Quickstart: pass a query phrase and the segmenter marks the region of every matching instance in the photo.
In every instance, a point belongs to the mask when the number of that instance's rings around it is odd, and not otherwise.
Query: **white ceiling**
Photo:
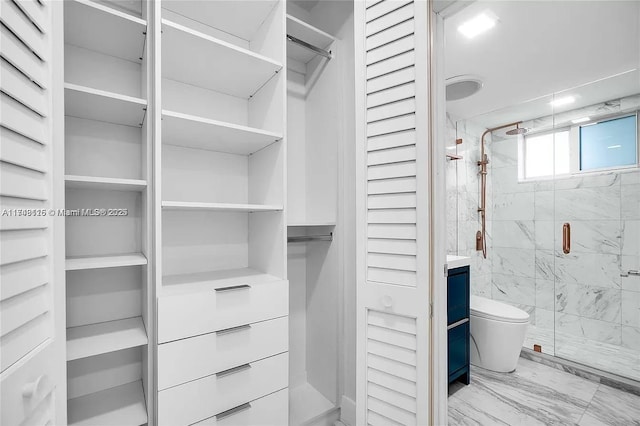
[[[631,70],[640,68],[640,1],[479,1],[475,2],[445,20],[445,70],[447,78],[463,74],[479,75],[485,86],[476,94],[463,100],[447,102],[447,111],[460,118],[470,118],[544,97]],[[584,102],[600,102],[616,96],[640,92],[640,74],[632,73],[597,85],[589,89],[581,88],[576,91],[585,91],[585,96],[580,95],[578,100]],[[494,28],[470,40],[458,32],[457,28],[461,23],[487,9],[499,17],[499,22]],[[528,119],[550,114],[549,99],[531,102],[519,108],[520,119]],[[486,115],[487,120],[499,125],[500,113]]]

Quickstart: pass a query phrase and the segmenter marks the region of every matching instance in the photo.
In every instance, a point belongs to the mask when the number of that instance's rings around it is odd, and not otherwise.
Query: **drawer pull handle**
[[[233,333],[245,330],[251,329],[251,324],[246,324],[248,325],[243,325],[235,327],[225,329],[217,331],[216,332],[217,335],[224,335]]]
[[[250,403],[246,403],[244,404],[243,404],[223,412],[218,414],[215,416],[217,421],[220,421],[225,418],[235,414],[237,413],[251,408],[251,404]]]
[[[32,398],[39,394],[41,389],[47,381],[47,375],[40,375],[35,381],[25,384],[22,389],[22,394],[24,398]]]
[[[235,367],[216,373],[217,378],[220,378],[246,370],[251,368],[251,365],[249,363]]]
[[[245,285],[229,286],[230,287],[216,288],[215,291],[218,292],[224,292],[228,291],[241,290],[250,289],[251,287],[250,285],[244,284]]]
[[[452,324],[448,325],[447,330],[449,330],[463,324],[468,322],[469,320],[469,318],[465,318],[463,319],[458,321]]]

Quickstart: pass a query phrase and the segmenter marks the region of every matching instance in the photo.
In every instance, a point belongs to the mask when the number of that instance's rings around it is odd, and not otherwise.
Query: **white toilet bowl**
[[[498,372],[511,372],[515,370],[525,337],[526,331],[529,321],[529,313],[507,304],[478,296],[470,296],[470,331],[471,337],[470,360],[472,365]]]

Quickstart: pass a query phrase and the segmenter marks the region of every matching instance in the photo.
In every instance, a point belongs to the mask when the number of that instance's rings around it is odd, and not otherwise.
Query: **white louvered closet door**
[[[50,215],[49,210],[55,206],[52,199],[54,179],[53,167],[52,72],[52,3],[42,0],[0,0],[0,247],[0,425],[43,425],[56,423],[54,410],[58,372],[62,363],[60,336],[55,335],[53,302],[54,298],[54,286],[65,284],[54,281],[53,240],[53,221],[60,220]]]
[[[357,235],[357,425],[426,425],[430,423],[429,362],[429,275],[429,209],[428,88],[428,5],[426,0],[370,0],[356,2],[355,17],[356,56],[357,194],[358,227]]]

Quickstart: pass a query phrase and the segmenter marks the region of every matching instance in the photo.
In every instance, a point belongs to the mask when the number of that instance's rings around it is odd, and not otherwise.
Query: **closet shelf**
[[[146,345],[148,341],[144,325],[141,317],[136,317],[69,328],[67,330],[67,361],[78,359],[135,347]]]
[[[70,83],[65,83],[65,115],[69,116],[138,127],[142,125],[147,106],[147,101],[142,99],[114,93],[91,88]]]
[[[253,95],[282,68],[282,64],[256,53],[172,22],[166,19],[162,19],[162,67],[163,77],[247,99]]]
[[[277,211],[283,211],[283,205],[244,204],[224,203],[189,202],[181,201],[162,201],[162,208],[168,210],[205,210],[227,212],[254,212]]]
[[[67,328],[67,361],[118,351],[124,349],[133,348],[147,344],[147,334],[142,321],[142,317],[137,317],[119,320],[104,322],[76,327]]]
[[[173,275],[165,275],[162,279],[162,292],[166,295],[179,294],[200,291],[212,290],[219,287],[224,287],[236,285],[253,285],[268,282],[282,280],[275,276],[250,268],[240,268],[236,269],[232,269]]]
[[[68,400],[68,425],[73,426],[106,425],[131,426],[139,426],[147,423],[148,419],[142,384],[141,380],[100,391],[95,393]]]
[[[286,25],[286,30],[287,34],[321,49],[328,50],[331,45],[336,39],[328,34],[299,19],[287,14]],[[287,57],[305,64],[319,55],[290,41],[287,44]]]
[[[281,139],[282,134],[230,123],[164,110],[162,114],[162,139],[163,143],[180,146],[237,154],[247,155],[255,152]]]
[[[335,227],[336,223],[334,222],[303,222],[301,223],[290,223],[286,226],[291,227]]]
[[[146,21],[95,2],[87,0],[65,0],[64,4],[65,22],[64,31],[65,43],[73,45],[139,63],[143,54],[147,28]]]
[[[145,180],[112,178],[71,175],[65,175],[65,183],[67,188],[94,189],[100,189],[122,191],[142,191],[147,187],[147,183]]]
[[[192,19],[196,19],[200,22],[217,29],[245,40],[252,40],[256,34],[263,25],[278,2],[277,0],[246,1],[223,2],[205,1],[168,1],[163,3],[162,8]]]
[[[141,253],[129,253],[131,254],[117,255],[95,256],[89,256],[67,257],[66,262],[66,271],[93,269],[118,267],[142,265],[147,265],[147,258]]]

